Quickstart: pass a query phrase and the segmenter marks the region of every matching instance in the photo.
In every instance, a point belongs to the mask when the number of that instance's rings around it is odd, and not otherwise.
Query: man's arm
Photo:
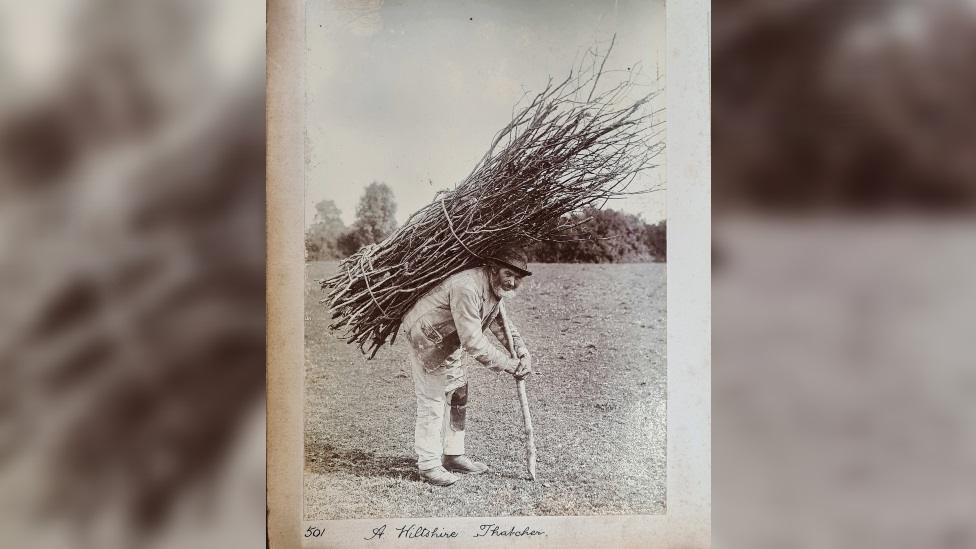
[[[514,371],[518,363],[492,345],[486,337],[482,330],[481,306],[482,302],[480,293],[472,288],[468,288],[463,285],[456,285],[450,289],[451,310],[457,332],[462,348],[482,364],[494,371]]]
[[[518,380],[532,373],[533,369],[532,358],[526,345],[514,324],[513,325],[510,320],[509,325],[512,332],[513,347],[519,360],[519,366],[514,373]],[[497,314],[489,324],[489,328],[505,349],[508,349],[508,341],[504,323],[500,314]]]
[[[488,327],[505,349],[508,349],[508,344],[507,337],[503,323],[500,314],[495,316]],[[517,329],[514,325],[510,323],[511,327],[515,351],[517,358],[530,357],[529,351]]]

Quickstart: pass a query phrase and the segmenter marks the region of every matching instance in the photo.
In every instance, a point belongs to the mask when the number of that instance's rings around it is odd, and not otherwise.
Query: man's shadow
[[[392,478],[415,481],[421,481],[417,470],[416,459],[409,457],[401,456],[378,455],[373,451],[365,451],[357,449],[340,449],[328,444],[320,445],[305,445],[305,466],[309,471],[320,474],[333,474],[339,472],[350,474],[359,477],[375,477]]]

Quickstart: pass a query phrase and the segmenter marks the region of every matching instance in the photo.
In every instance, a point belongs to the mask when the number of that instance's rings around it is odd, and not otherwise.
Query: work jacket
[[[476,267],[458,273],[450,277],[423,296],[404,317],[402,327],[412,348],[427,370],[432,372],[458,362],[465,352],[490,369],[501,372],[510,355],[496,347],[485,335],[485,328],[489,329],[507,351],[508,346],[503,324],[499,315],[500,300],[491,289],[489,274],[485,267]],[[528,351],[520,335],[512,325],[514,345],[518,358],[528,356]]]

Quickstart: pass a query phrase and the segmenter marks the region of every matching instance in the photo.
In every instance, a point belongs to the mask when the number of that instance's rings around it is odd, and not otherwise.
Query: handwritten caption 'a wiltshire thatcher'
[[[464,531],[438,527],[430,528],[414,524],[404,524],[387,532],[388,525],[384,524],[372,529],[370,534],[363,538],[368,541],[382,541],[386,537],[400,539],[451,539],[463,537],[481,538],[486,537],[507,537],[512,538],[538,536],[544,536],[546,532],[527,527],[512,526],[489,523],[479,525],[477,531],[465,533]],[[313,527],[309,527],[305,533],[306,538],[319,538],[325,533],[323,529]]]
[[[398,538],[405,539],[458,538],[465,534],[460,530],[443,529],[439,527],[429,528],[413,524],[400,526],[390,532]],[[472,537],[492,537],[496,536],[509,537],[539,536],[545,533],[528,527],[520,528],[513,525],[507,529],[503,526],[494,524],[482,524]],[[386,533],[387,524],[385,524],[372,530],[372,534],[364,539],[368,540],[381,539]]]

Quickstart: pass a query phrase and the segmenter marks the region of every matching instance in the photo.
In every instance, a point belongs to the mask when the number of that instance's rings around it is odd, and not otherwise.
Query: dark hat
[[[486,259],[500,266],[508,268],[516,272],[521,276],[532,276],[531,272],[527,270],[527,255],[523,249],[514,247],[497,250]]]

